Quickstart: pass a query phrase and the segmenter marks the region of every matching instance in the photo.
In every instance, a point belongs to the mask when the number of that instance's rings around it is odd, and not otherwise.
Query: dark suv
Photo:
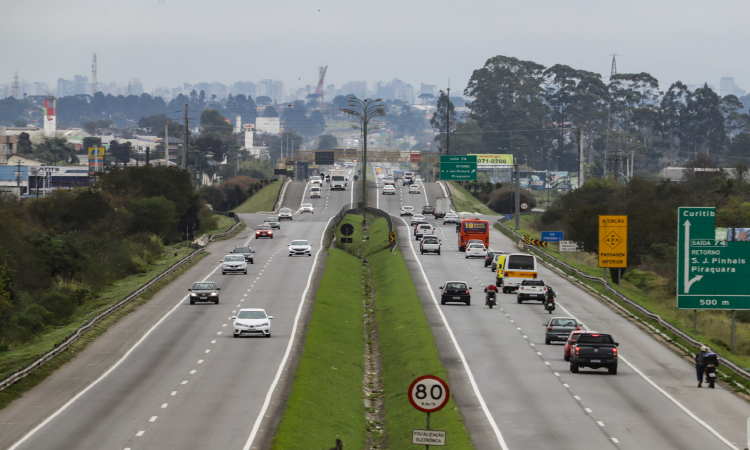
[[[236,247],[230,252],[233,254],[240,254],[244,256],[247,263],[254,264],[254,251],[249,247]]]
[[[467,285],[467,283],[460,281],[449,281],[439,288],[442,290],[441,297],[441,304],[444,305],[448,302],[459,302],[464,303],[468,306],[471,302],[470,290],[473,289]]]
[[[428,206],[423,206],[422,210],[422,214],[424,215],[428,214],[433,215],[435,214],[435,206],[434,206],[426,205]]]

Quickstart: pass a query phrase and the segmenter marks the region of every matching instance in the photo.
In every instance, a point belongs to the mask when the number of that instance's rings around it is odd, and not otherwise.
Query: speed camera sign
[[[447,383],[439,377],[430,375],[426,375],[418,378],[412,382],[409,388],[409,399],[412,405],[418,410],[422,412],[429,413],[435,412],[443,408],[447,403],[450,396],[450,392]]]

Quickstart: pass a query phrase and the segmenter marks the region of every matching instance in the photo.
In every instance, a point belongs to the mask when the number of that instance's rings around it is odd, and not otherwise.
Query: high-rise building
[[[46,95],[51,94],[49,87],[46,83],[40,82],[35,82],[32,84],[31,91],[32,95]]]
[[[720,91],[719,93],[721,97],[725,97],[727,95],[734,95],[738,97],[744,96],[747,92],[744,90],[739,88],[734,82],[734,77],[722,77],[720,80]]]
[[[60,77],[57,81],[57,98],[75,95],[75,83],[70,80],[66,80]]]
[[[129,83],[129,95],[133,95],[138,96],[142,95],[144,93],[143,84],[141,83],[139,78],[133,78]]]
[[[257,97],[266,96],[270,98],[276,102],[285,102],[285,94],[284,85],[282,81],[278,80],[264,79],[259,82],[256,86],[256,93]]]
[[[401,79],[393,79],[392,81],[386,84],[379,82],[377,84],[377,96],[383,98],[384,100],[388,99],[393,100],[400,100],[410,104],[414,102],[414,91],[412,86],[403,82]]]
[[[79,75],[74,75],[73,85],[74,95],[83,94],[88,94],[89,92],[88,77]]]
[[[341,94],[346,96],[351,94],[355,95],[358,99],[363,99],[367,97],[367,81],[354,81],[347,83],[343,84],[340,90]]]
[[[249,82],[239,81],[241,82],[235,82],[232,86],[230,90],[230,95],[236,96],[241,94],[247,96],[256,96],[256,87],[255,83]]]

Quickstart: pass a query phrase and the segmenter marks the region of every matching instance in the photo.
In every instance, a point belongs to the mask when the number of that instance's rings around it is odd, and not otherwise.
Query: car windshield
[[[302,207],[307,208],[312,207],[312,204],[306,203],[307,204],[302,204]]]
[[[230,261],[244,261],[244,257],[240,255],[234,256],[236,255],[232,255],[230,256],[226,256],[224,259],[225,262]]]
[[[484,246],[481,244],[472,244],[468,247],[470,248],[477,249],[484,249]]]
[[[413,210],[414,208],[410,206],[405,206],[401,209],[408,210]]]
[[[268,225],[258,225],[257,228],[259,230],[268,230],[272,228]]]
[[[427,224],[426,224],[419,225],[419,228],[422,229],[430,229],[431,227],[431,225]]]
[[[446,289],[465,289],[467,288],[465,283],[449,283],[446,285]]]
[[[235,253],[250,253],[251,251],[252,250],[248,247],[237,247],[232,251]]]
[[[291,242],[291,245],[296,246],[305,246],[309,245],[309,242],[305,240],[296,240]]]
[[[425,238],[423,241],[423,243],[432,244],[436,244],[438,243],[438,239],[436,238]]]
[[[240,311],[237,317],[239,319],[266,319],[267,317],[266,313],[263,311]]]
[[[444,216],[447,218],[456,218],[457,216],[457,214],[449,213]]]
[[[576,320],[572,319],[568,319],[562,318],[564,319],[552,319],[550,323],[551,326],[569,327],[573,327],[577,326]]]
[[[280,210],[280,213],[291,213],[291,210],[287,208],[284,208]]]
[[[416,214],[415,216],[414,214],[414,219],[417,219],[424,218],[424,216],[420,214]]]
[[[192,289],[197,290],[213,290],[214,288],[214,284],[212,283],[195,283]]]
[[[410,188],[414,188],[419,189],[419,186],[417,185],[411,185]]]
[[[264,220],[267,222],[277,222],[278,220],[278,218],[276,217],[271,217]]]
[[[529,280],[524,280],[522,283],[522,285],[527,286],[545,286],[544,282],[540,280],[539,281]]]

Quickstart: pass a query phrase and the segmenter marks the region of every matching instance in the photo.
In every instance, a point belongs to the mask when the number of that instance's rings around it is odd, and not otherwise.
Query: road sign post
[[[604,278],[606,282],[606,268],[618,268],[618,274],[622,273],[619,270],[627,267],[627,215],[599,215],[599,244],[598,253],[599,267],[604,269]],[[620,278],[618,275],[617,284]]]
[[[477,180],[477,155],[460,155],[450,156],[444,155],[440,157],[440,176],[441,180]]]
[[[450,397],[450,391],[446,382],[437,376],[429,375],[419,377],[411,383],[408,393],[410,403],[418,410],[427,414],[426,425],[426,430],[421,430],[413,429],[412,444],[426,445],[426,450],[429,450],[429,445],[438,446],[445,446],[446,436],[446,432],[439,430],[430,430],[430,414],[443,408],[447,403]]]
[[[747,282],[750,272],[750,265],[747,260],[750,250],[750,241],[728,241],[715,239],[715,207],[679,207],[678,215],[677,308],[699,310],[750,310],[750,286]]]

